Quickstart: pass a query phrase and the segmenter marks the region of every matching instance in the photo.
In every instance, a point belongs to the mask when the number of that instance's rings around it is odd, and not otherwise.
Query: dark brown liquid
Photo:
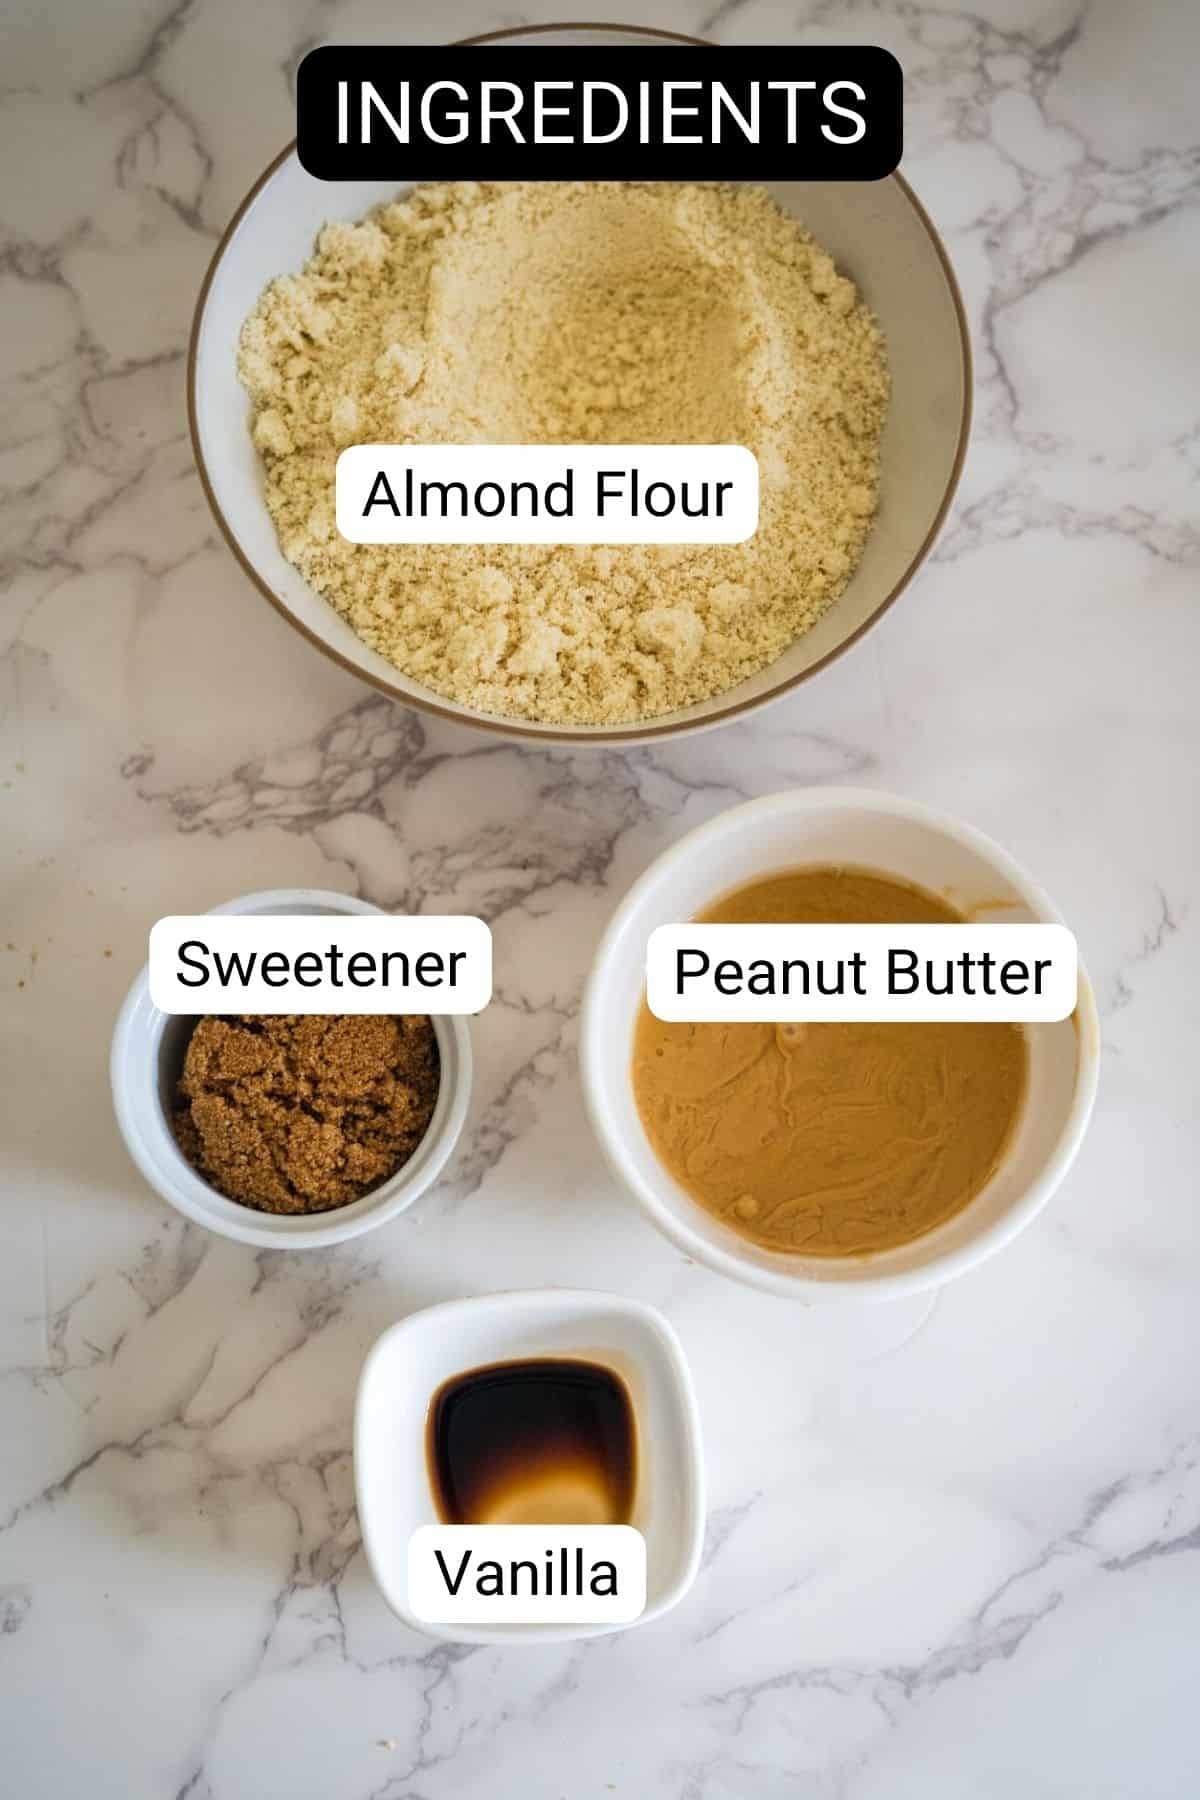
[[[610,1368],[576,1359],[541,1359],[488,1365],[449,1379],[435,1394],[428,1413],[426,1456],[439,1517],[448,1524],[604,1524],[630,1521],[636,1485],[636,1430],[632,1404],[623,1380]]]

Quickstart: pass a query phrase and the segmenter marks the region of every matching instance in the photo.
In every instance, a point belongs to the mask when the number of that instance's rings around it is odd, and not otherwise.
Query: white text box
[[[408,1603],[415,1617],[429,1623],[632,1623],[644,1611],[646,1595],[646,1549],[641,1532],[627,1525],[549,1526],[527,1525],[429,1525],[418,1529],[410,1539],[408,1565]]]
[[[353,543],[482,544],[529,543],[631,544],[638,543],[739,543],[754,535],[758,520],[758,464],[751,450],[739,445],[568,446],[444,445],[356,445],[340,452],[336,468],[336,516],[339,533]]]
[[[492,936],[486,922],[470,916],[280,915],[235,916],[209,914],[161,918],[150,932],[149,981],[153,1003],[168,1014],[226,1014],[477,1013],[490,1001],[492,982]]]
[[[1053,1021],[1070,1017],[1077,998],[1077,953],[1073,934],[1058,924],[671,924],[653,931],[647,945],[647,1001],[652,1012],[663,1020],[749,1022],[847,1020],[876,1021]]]

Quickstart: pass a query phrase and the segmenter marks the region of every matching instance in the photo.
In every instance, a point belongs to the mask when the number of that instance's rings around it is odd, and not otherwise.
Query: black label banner
[[[325,46],[312,51],[300,63],[297,82],[298,156],[304,168],[319,179],[475,179],[876,180],[894,171],[902,150],[902,77],[899,63],[878,46],[737,46],[699,53],[701,46],[450,46],[438,47]]]

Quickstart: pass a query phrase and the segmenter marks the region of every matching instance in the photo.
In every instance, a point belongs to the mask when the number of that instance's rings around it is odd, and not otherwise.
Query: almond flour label
[[[361,445],[342,451],[337,463],[337,526],[341,535],[354,543],[527,543],[531,544],[740,543],[752,536],[758,524],[758,462],[744,446],[638,445],[602,446],[454,445],[395,446]]]

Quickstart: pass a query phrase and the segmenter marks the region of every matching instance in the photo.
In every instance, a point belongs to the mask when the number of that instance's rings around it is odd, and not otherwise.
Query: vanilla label
[[[408,1564],[408,1601],[411,1612],[423,1622],[434,1624],[595,1623],[630,1624],[642,1614],[646,1600],[646,1547],[641,1532],[627,1525],[557,1526],[517,1525],[428,1525],[417,1530],[410,1540]]]

